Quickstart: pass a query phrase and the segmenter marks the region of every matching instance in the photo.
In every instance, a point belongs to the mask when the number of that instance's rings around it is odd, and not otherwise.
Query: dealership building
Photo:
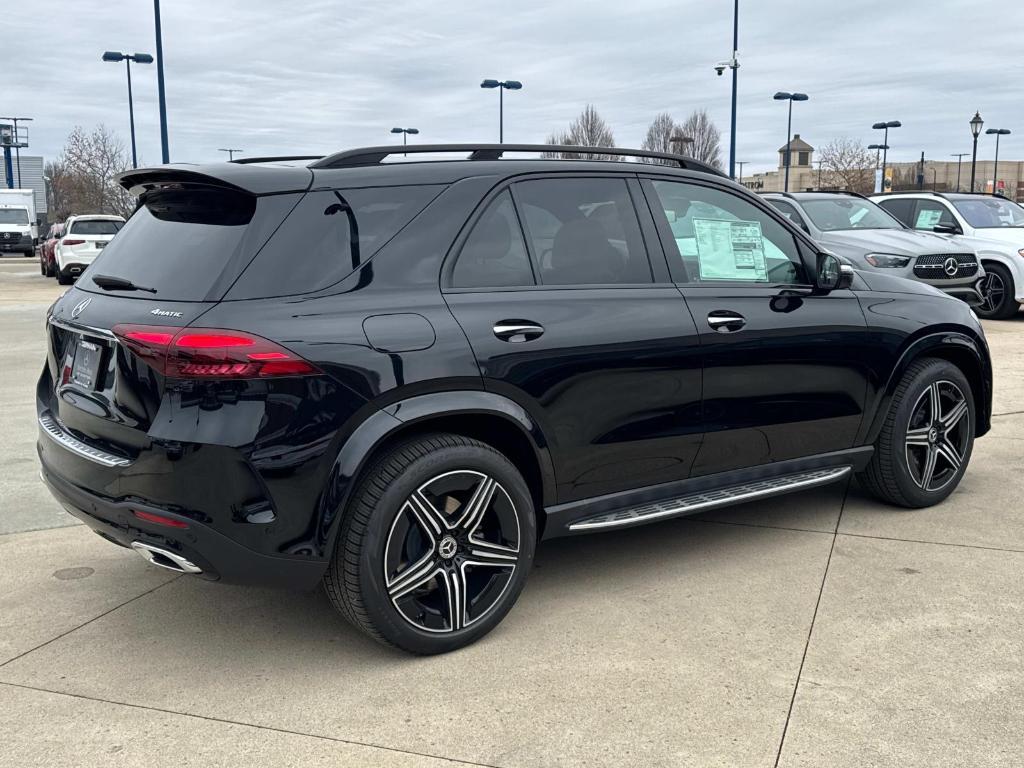
[[[787,147],[791,157],[789,192],[822,190],[822,182],[827,180],[827,171],[823,176],[813,147],[796,133],[789,143],[778,149],[778,169],[765,172],[745,175],[740,181],[751,190],[757,192],[782,192],[784,184]],[[967,191],[970,185],[971,165],[969,157],[959,164],[954,160],[933,161],[926,158],[924,163],[923,178],[919,180],[921,162],[889,162],[895,189],[919,189],[951,192],[958,190]],[[978,160],[976,167],[975,191],[992,192],[994,188],[1010,199],[1024,202],[1024,161],[1001,159],[998,164],[998,179],[993,184],[994,160]]]

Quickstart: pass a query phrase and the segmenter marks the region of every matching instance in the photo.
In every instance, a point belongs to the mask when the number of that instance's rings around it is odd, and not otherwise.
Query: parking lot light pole
[[[888,136],[888,130],[891,128],[898,128],[902,126],[901,121],[895,120],[884,122],[877,122],[872,125],[872,129],[879,130],[884,130],[884,137],[882,145],[882,193],[886,193],[885,184],[885,175],[887,164]]]
[[[739,168],[736,180],[742,183],[743,175],[743,166],[749,161],[738,161],[737,159],[736,164]]]
[[[415,128],[407,128],[393,127],[390,132],[393,134],[402,134],[403,140],[403,146],[407,146],[407,135],[415,135],[419,134],[419,130]],[[403,156],[407,156],[407,153],[403,153]]]
[[[878,173],[882,149],[887,150],[889,145],[877,144],[870,144],[867,148],[876,150],[876,161],[875,172]],[[880,189],[877,191],[880,193],[884,192],[884,176],[880,183]]]
[[[132,167],[137,168],[137,157],[133,102],[131,75],[130,66],[132,62],[139,64],[153,64],[153,58],[150,54],[141,53],[129,54],[112,51],[105,51],[102,57],[102,61],[116,63],[125,60],[126,67],[128,90],[128,98],[130,122],[130,132],[132,152]]]
[[[169,157],[169,150],[166,105],[165,83],[164,78],[161,22],[160,5],[159,0],[154,0],[154,9],[156,56],[158,87],[158,95],[160,122],[161,143],[162,163],[166,164],[170,162]]]
[[[1012,132],[1008,129],[997,129],[991,128],[986,130],[986,135],[996,135],[996,141],[993,180],[993,194],[998,194],[997,190],[998,178],[999,139],[1001,135],[1008,135]]]
[[[958,163],[957,170],[957,174],[956,191],[960,192],[961,171],[962,157],[966,156],[970,153],[952,153],[951,156],[957,158]]]
[[[510,90],[518,90],[522,88],[522,82],[513,80],[501,81],[493,79],[486,79],[481,82],[480,87],[486,89],[490,89],[497,88],[499,92],[499,143],[503,143],[503,91],[507,89]]]
[[[243,149],[233,148],[219,148],[218,151],[225,152],[229,154],[229,162],[232,162],[233,160],[234,153],[240,153]]]
[[[669,142],[676,154],[682,155],[686,156],[686,147],[691,146],[694,142],[694,138],[687,136],[682,136],[678,135],[669,137]]]
[[[794,101],[806,101],[809,97],[803,93],[792,93],[779,91],[775,93],[773,97],[774,100],[789,102],[788,110],[787,133],[786,140],[784,192],[788,192],[789,177],[791,162],[791,139],[792,105]]]
[[[969,122],[973,140],[971,175],[971,181],[969,191],[973,193],[975,189],[977,150],[978,139],[982,129],[984,122],[977,110],[975,115]]]

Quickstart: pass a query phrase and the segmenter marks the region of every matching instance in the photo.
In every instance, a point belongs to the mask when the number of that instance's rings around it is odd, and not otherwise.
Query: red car
[[[51,225],[45,237],[39,245],[41,275],[48,277],[54,277],[56,274],[55,261],[55,245],[63,234],[65,225],[64,223],[56,223]]]

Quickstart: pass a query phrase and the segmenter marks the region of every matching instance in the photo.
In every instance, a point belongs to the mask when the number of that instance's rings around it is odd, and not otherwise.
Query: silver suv
[[[873,202],[862,196],[843,192],[809,192],[805,193],[768,193],[763,196],[783,214],[809,234],[825,249],[846,259],[857,269],[878,271],[927,283],[974,306],[980,305],[983,300],[977,285],[984,276],[984,271],[974,250],[954,247],[942,236],[910,229]]]

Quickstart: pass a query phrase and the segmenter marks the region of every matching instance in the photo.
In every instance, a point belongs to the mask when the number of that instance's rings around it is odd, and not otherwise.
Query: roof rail
[[[426,145],[390,145],[352,149],[329,155],[310,164],[311,169],[333,169],[378,164],[388,156],[402,154],[468,153],[468,160],[498,160],[507,152],[528,153],[554,153],[578,155],[612,155],[626,157],[634,157],[670,161],[682,168],[722,176],[722,172],[702,162],[680,155],[651,151],[623,148],[538,144],[430,144]]]
[[[280,161],[289,161],[312,160],[320,159],[323,155],[288,155],[284,156],[276,156],[250,157],[234,159],[227,161],[236,164],[249,164]]]

